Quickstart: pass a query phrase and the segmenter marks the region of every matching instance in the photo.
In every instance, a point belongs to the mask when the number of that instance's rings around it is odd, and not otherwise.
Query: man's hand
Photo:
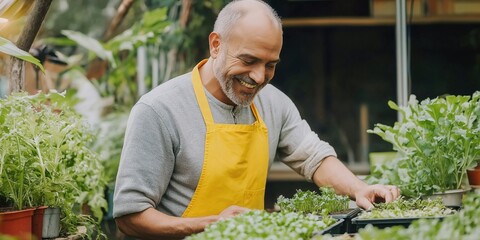
[[[225,209],[219,214],[219,218],[222,219],[228,218],[245,212],[251,210],[247,208],[234,205],[233,205],[231,206],[230,206]]]
[[[334,188],[337,194],[347,195],[351,198],[356,200],[356,205],[367,210],[372,208],[374,202],[390,202],[396,199],[400,196],[400,191],[398,187],[390,185],[369,185],[358,178],[339,160],[335,157],[331,156],[324,159],[321,164],[315,172],[312,180],[319,186],[330,186]]]
[[[368,185],[361,189],[355,193],[356,205],[364,209],[368,210],[374,207],[372,203],[385,202],[390,202],[396,200],[400,195],[400,190],[398,187],[391,185],[383,185],[378,184],[374,185]]]

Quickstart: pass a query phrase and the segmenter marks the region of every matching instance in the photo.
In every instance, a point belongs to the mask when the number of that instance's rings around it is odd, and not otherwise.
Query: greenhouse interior
[[[142,1],[126,0],[0,0],[0,240],[72,239],[241,239],[317,239],[480,239],[480,99],[480,0],[146,0]]]

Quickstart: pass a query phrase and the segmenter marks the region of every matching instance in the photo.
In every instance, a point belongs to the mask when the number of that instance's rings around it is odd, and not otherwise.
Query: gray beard
[[[235,76],[225,77],[221,70],[223,66],[221,66],[217,68],[213,68],[215,77],[219,83],[223,92],[235,105],[244,107],[248,106],[252,103],[253,99],[254,98],[248,99],[242,99],[238,97],[235,93],[233,89],[233,84],[235,80]],[[223,58],[221,58],[220,61],[223,61]]]
[[[233,89],[233,84],[235,80],[235,76],[230,76],[232,77],[222,78],[217,78],[223,91],[230,100],[235,104],[239,106],[245,107],[250,105],[252,103],[253,99],[253,98],[250,99],[240,98],[236,95]]]

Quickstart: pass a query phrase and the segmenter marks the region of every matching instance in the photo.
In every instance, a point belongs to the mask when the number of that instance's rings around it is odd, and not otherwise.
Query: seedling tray
[[[444,215],[439,217],[414,217],[402,218],[398,218],[370,219],[360,219],[356,217],[351,220],[352,224],[356,226],[356,231],[357,231],[362,228],[369,224],[379,228],[383,228],[397,226],[402,226],[407,227],[414,221],[420,219],[444,219]]]
[[[332,234],[337,234],[341,233],[341,229],[344,222],[344,219],[337,219],[337,221],[333,224],[321,231],[313,235],[315,235]]]
[[[361,209],[359,208],[355,208],[351,209],[348,209],[342,212],[338,212],[332,213],[329,215],[333,218],[338,219],[343,219],[344,221],[343,225],[341,227],[339,234],[348,233],[352,233],[356,232],[356,228],[357,227],[352,224],[352,219],[358,215],[359,212],[360,214]]]

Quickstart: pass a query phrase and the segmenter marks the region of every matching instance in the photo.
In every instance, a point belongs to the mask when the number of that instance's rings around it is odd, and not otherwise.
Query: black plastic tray
[[[332,213],[329,215],[333,218],[338,219],[344,219],[344,222],[340,230],[339,234],[348,233],[352,233],[356,232],[356,226],[352,224],[352,219],[358,215],[361,211],[361,209],[359,208],[352,208],[354,209],[349,209],[344,213]]]
[[[345,211],[340,212],[342,213],[337,213],[335,212],[328,214],[332,217],[338,219],[352,218],[356,216],[361,210],[360,208],[351,208],[353,209],[348,209]]]
[[[337,221],[333,224],[321,231],[314,234],[315,235],[332,234],[337,234],[341,233],[341,229],[344,222],[344,219],[337,219]]]
[[[383,228],[395,226],[402,226],[407,227],[414,221],[420,219],[438,219],[442,220],[445,216],[440,216],[438,217],[416,217],[400,218],[396,218],[374,219],[360,219],[356,217],[351,220],[353,225],[355,225],[357,231],[362,228],[369,224],[379,228]]]

